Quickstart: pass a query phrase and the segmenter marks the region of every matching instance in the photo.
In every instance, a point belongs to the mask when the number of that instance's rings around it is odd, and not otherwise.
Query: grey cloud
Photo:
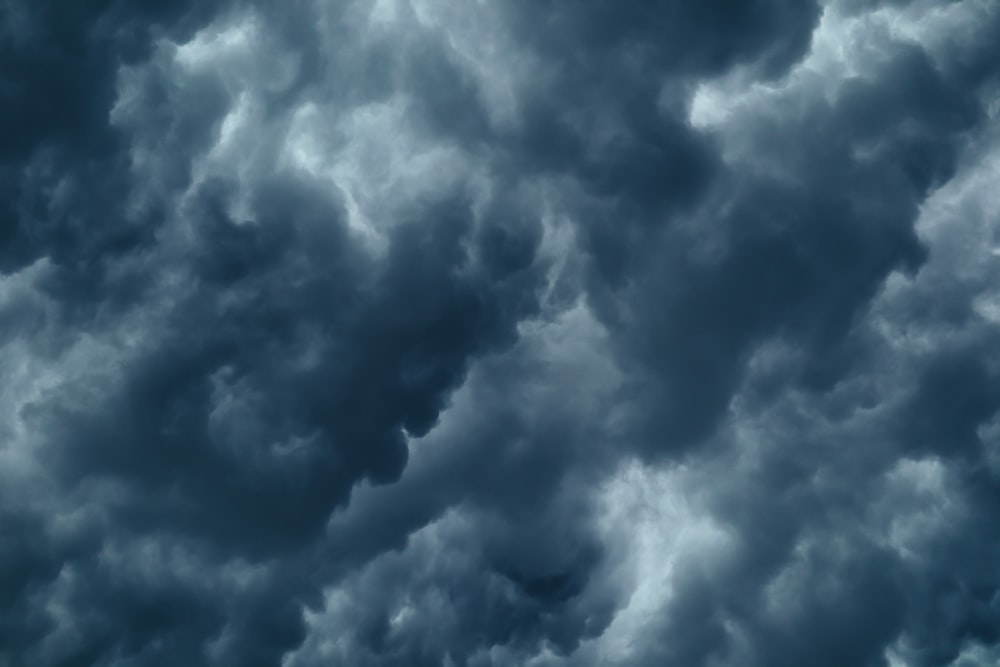
[[[5,392],[0,504],[0,660],[13,665],[575,665],[602,664],[755,665],[946,665],[985,659],[997,644],[995,427],[998,395],[990,251],[957,241],[986,236],[996,220],[934,201],[972,196],[957,186],[986,171],[995,122],[997,11],[983,2],[718,2],[469,4],[448,2],[161,4],[88,3],[65,13],[48,4],[3,9],[2,94],[13,119],[0,135],[3,370],[15,387]],[[716,538],[700,544],[681,519],[605,518],[629,466],[668,476],[685,509],[663,515],[699,517]],[[672,536],[674,553],[649,554],[650,533]]]

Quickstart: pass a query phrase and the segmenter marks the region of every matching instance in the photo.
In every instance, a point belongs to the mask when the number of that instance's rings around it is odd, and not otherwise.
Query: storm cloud
[[[746,666],[972,667],[1000,662],[1000,5],[990,0],[734,0],[619,2],[408,0],[154,2],[13,0],[0,6],[0,666],[18,667],[275,666]]]

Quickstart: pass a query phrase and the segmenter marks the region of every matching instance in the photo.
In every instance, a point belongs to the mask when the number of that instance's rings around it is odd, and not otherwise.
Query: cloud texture
[[[972,667],[1000,661],[1000,40],[1000,5],[990,0],[663,0],[654,2],[405,0],[152,2],[43,0],[0,4],[0,666],[508,666]]]

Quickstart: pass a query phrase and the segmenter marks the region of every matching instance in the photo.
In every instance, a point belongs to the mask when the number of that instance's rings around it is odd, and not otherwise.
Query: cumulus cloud
[[[74,4],[7,3],[0,13],[0,352],[0,663],[14,665],[284,665],[747,665],[955,666],[992,664],[1000,644],[1000,450],[996,196],[1000,164],[1000,6],[987,0],[663,1],[645,4],[394,0],[128,3],[109,1]]]

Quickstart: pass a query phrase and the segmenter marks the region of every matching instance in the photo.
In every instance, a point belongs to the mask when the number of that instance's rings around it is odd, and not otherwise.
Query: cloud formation
[[[1000,403],[997,178],[1000,174],[1000,5],[986,0],[772,0],[651,3],[393,0],[128,3],[8,3],[0,9],[0,359],[0,664],[23,666],[615,665],[972,667],[1000,660]]]

